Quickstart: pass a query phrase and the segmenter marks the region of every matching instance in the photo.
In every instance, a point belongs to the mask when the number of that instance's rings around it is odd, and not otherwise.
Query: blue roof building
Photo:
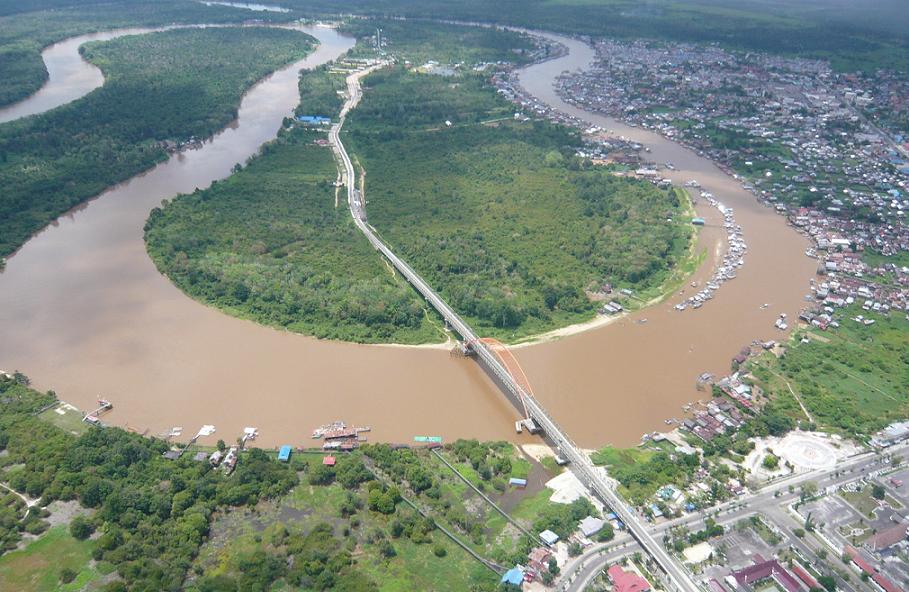
[[[518,566],[516,566],[508,571],[501,577],[500,583],[509,584],[517,586],[521,586],[523,582],[524,576],[523,570]]]
[[[307,115],[301,115],[296,118],[299,122],[306,124],[313,125],[328,125],[331,123],[331,119],[323,116]]]
[[[278,456],[278,460],[284,462],[288,462],[292,449],[290,445],[284,445],[280,448]]]

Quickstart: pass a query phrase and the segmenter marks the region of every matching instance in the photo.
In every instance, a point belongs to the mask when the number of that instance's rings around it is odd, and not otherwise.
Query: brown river
[[[111,189],[45,228],[10,258],[0,277],[0,369],[26,372],[38,388],[56,390],[61,399],[86,410],[101,396],[116,406],[104,421],[156,435],[178,425],[190,436],[204,423],[217,426],[215,437],[233,441],[247,425],[260,428],[259,445],[306,444],[312,428],[336,419],[372,427],[372,440],[410,442],[415,434],[531,441],[530,435],[516,436],[513,426],[518,415],[474,361],[452,357],[443,349],[370,346],[316,340],[232,318],[189,299],[158,273],[145,251],[141,230],[149,210],[163,200],[223,178],[273,136],[298,101],[297,71],[334,59],[353,45],[353,40],[323,27],[303,27],[321,43],[309,58],[280,70],[253,87],[243,98],[237,121],[200,148],[181,153],[144,174]],[[525,69],[522,83],[542,100],[649,146],[656,162],[673,161],[677,182],[694,178],[734,211],[749,247],[745,265],[701,310],[680,312],[671,309],[685,294],[609,325],[551,342],[516,350],[538,397],[580,446],[634,445],[643,432],[664,429],[663,419],[681,416],[680,405],[705,396],[694,388],[700,372],[725,373],[732,355],[754,339],[780,339],[772,323],[780,312],[797,313],[816,266],[803,254],[807,241],[704,158],[659,137],[564,105],[551,89],[555,77],[564,70],[585,67],[594,53],[580,42],[560,38],[572,51],[565,57]],[[698,241],[712,254],[725,238],[719,213],[705,204],[698,209],[708,222]],[[702,281],[711,273],[712,256],[693,279]]]

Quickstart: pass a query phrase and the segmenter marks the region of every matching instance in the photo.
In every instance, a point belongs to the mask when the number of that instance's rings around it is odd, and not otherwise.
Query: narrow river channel
[[[94,41],[107,41],[121,36],[147,33],[158,29],[128,28],[73,37],[49,46],[41,52],[49,76],[47,81],[36,93],[21,101],[0,109],[0,124],[27,116],[41,113],[68,103],[103,85],[104,78],[100,69],[82,59],[77,49],[83,44]]]
[[[63,400],[86,409],[101,395],[116,405],[107,421],[154,435],[180,425],[190,434],[203,424],[217,425],[216,436],[231,442],[247,425],[261,428],[260,445],[303,444],[314,426],[336,419],[373,427],[373,440],[408,442],[416,435],[529,440],[529,436],[515,436],[512,423],[518,415],[473,361],[451,357],[442,349],[368,346],[315,340],[232,318],[188,299],[155,269],[145,251],[141,230],[149,211],[163,199],[211,185],[273,138],[282,120],[298,102],[297,71],[331,61],[353,46],[354,40],[325,27],[303,27],[321,43],[309,58],[280,70],[251,89],[243,99],[237,121],[200,148],[181,153],[143,175],[115,187],[44,229],[11,258],[0,278],[0,369],[25,371],[41,389],[55,389]],[[617,323],[550,343],[517,350],[540,400],[580,445],[635,444],[643,432],[664,428],[662,419],[680,415],[681,404],[705,396],[694,389],[695,376],[704,371],[722,373],[740,347],[755,338],[779,338],[771,322],[781,312],[796,313],[815,267],[803,254],[807,242],[706,160],[663,139],[584,113],[586,119],[649,145],[658,161],[673,160],[679,182],[694,177],[734,210],[750,248],[737,280],[724,285],[713,300],[698,311],[677,312],[671,309],[680,296]],[[593,52],[578,42],[562,40],[572,50],[568,56],[525,69],[521,81],[540,98],[569,112],[552,90],[555,75],[588,64]],[[701,236],[701,245],[713,252],[723,235],[718,213],[704,210],[708,223]],[[711,272],[706,265],[694,278],[702,280]]]

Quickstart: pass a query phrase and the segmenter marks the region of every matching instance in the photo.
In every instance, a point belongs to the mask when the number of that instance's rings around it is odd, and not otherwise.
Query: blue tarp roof
[[[278,460],[284,461],[288,460],[292,449],[290,445],[285,445],[280,448],[278,456]]]
[[[522,570],[518,567],[514,567],[506,572],[501,579],[501,583],[506,583],[520,586],[522,584],[524,575]]]
[[[310,115],[301,115],[297,117],[298,121],[309,123],[328,123],[331,121],[329,117]]]

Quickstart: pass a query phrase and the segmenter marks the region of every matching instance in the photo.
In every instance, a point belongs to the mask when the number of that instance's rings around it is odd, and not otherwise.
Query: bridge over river
[[[537,401],[508,370],[501,359],[441,297],[403,260],[396,255],[376,234],[367,221],[364,197],[356,187],[356,174],[350,158],[340,139],[340,131],[350,110],[356,107],[362,96],[360,81],[362,77],[383,66],[379,64],[352,74],[347,79],[348,97],[341,111],[339,119],[330,129],[329,140],[337,158],[343,167],[344,181],[347,187],[348,205],[355,224],[373,246],[390,262],[443,318],[471,349],[481,363],[496,378],[504,393],[514,402],[522,405],[531,420],[540,427],[550,442],[568,462],[575,475],[615,513],[639,543],[666,573],[675,589],[681,592],[694,592],[701,590],[688,571],[675,560],[654,538],[635,512],[619,497],[604,470],[596,468],[585,453],[577,446]]]

